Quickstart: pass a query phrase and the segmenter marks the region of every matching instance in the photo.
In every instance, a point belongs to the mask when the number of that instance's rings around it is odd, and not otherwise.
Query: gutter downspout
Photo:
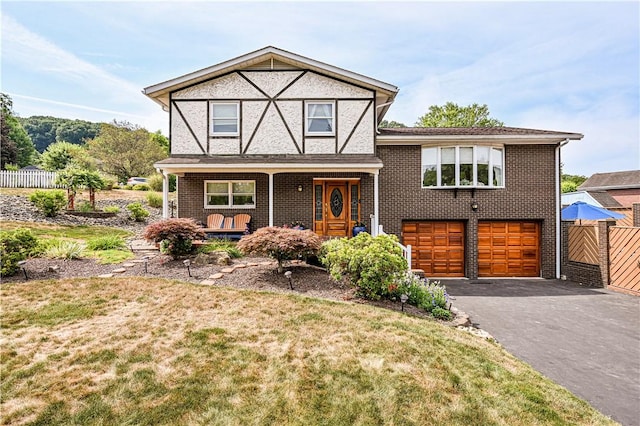
[[[560,153],[562,147],[569,143],[569,139],[567,137],[565,141],[558,144],[555,151],[556,191],[556,279],[561,279],[561,261],[562,257],[561,252],[561,198],[560,183],[561,179],[560,162]]]

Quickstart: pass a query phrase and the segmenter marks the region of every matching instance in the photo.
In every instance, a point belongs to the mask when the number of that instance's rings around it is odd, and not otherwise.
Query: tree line
[[[82,120],[74,120],[44,116],[35,116],[27,118],[19,118],[14,112],[11,97],[3,93],[0,97],[2,118],[2,132],[0,165],[2,169],[16,169],[31,165],[37,165],[48,171],[61,171],[67,169],[76,169],[100,172],[108,178],[123,182],[132,176],[148,176],[154,172],[153,164],[169,155],[169,140],[159,132],[152,133],[137,125],[124,121],[114,121],[110,123],[94,123]]]

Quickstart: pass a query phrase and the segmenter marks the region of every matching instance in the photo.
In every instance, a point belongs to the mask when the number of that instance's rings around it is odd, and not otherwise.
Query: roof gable
[[[396,86],[356,73],[315,60],[271,46],[263,48],[209,67],[144,88],[143,93],[167,109],[169,104],[169,93],[236,71],[245,70],[292,70],[299,69],[309,70],[359,86],[376,91],[378,104],[391,103],[399,90]],[[382,117],[390,105],[385,105],[377,116]]]

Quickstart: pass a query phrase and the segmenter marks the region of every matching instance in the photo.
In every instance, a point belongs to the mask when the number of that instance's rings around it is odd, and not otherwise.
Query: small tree
[[[201,239],[205,237],[204,231],[193,219],[183,218],[174,218],[159,221],[149,225],[145,229],[143,236],[146,239],[161,244],[161,248],[175,259],[182,255],[190,254],[192,247],[192,240]]]
[[[79,188],[87,188],[89,191],[91,209],[95,211],[95,191],[103,188],[105,183],[101,176],[96,171],[82,170],[73,167],[65,169],[58,173],[56,180],[56,184],[64,185],[67,189],[68,205],[69,210],[75,210],[75,197]]]
[[[487,104],[480,105],[476,103],[468,106],[460,106],[452,102],[448,102],[443,106],[433,105],[429,107],[429,111],[418,119],[415,125],[418,127],[502,127],[504,123],[496,119],[489,117],[490,113]]]
[[[246,254],[264,255],[276,259],[278,263],[278,273],[284,273],[284,261],[302,258],[306,258],[317,255],[322,246],[322,242],[316,234],[309,230],[298,230],[286,228],[272,227],[265,227],[259,229],[252,234],[243,236],[236,247]]]

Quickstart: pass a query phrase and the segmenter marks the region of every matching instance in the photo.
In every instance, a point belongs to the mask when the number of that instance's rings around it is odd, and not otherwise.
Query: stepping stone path
[[[227,268],[222,269],[220,272],[213,274],[206,279],[200,282],[200,284],[205,285],[212,285],[216,284],[217,280],[221,279],[227,274],[231,274],[237,269],[243,269],[249,267],[261,266],[266,266],[275,265],[275,262],[264,261],[266,262],[255,263],[257,262],[241,263],[237,264]]]
[[[122,273],[126,272],[126,268],[117,268],[119,269],[115,269],[111,272],[115,274],[116,273]]]

